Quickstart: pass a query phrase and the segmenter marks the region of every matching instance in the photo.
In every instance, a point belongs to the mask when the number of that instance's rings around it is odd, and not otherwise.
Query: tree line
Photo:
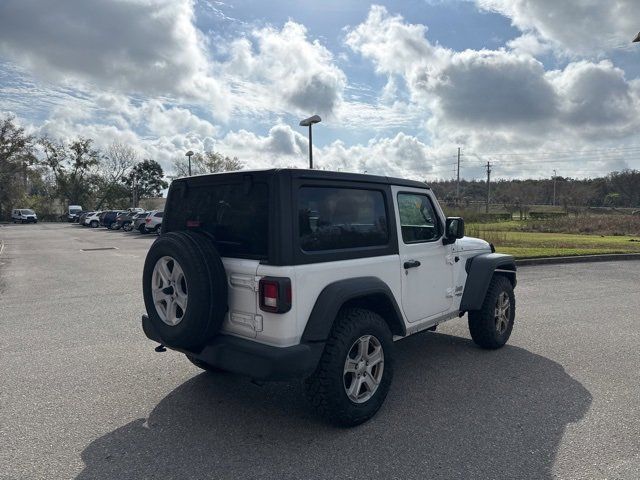
[[[0,220],[8,219],[12,208],[33,208],[42,219],[55,220],[68,205],[80,205],[90,210],[119,209],[130,207],[138,199],[160,197],[168,185],[161,165],[151,158],[140,158],[134,149],[116,141],[104,150],[96,148],[92,139],[81,137],[68,141],[32,136],[16,123],[13,117],[0,118]],[[238,159],[226,157],[216,152],[203,152],[192,156],[192,175],[239,169],[243,166]],[[178,177],[189,174],[186,159],[178,158],[173,163]]]
[[[490,182],[490,203],[500,205],[510,213],[520,212],[526,214],[533,205],[555,205],[562,208],[566,211],[588,207],[640,208],[640,171],[631,169],[620,171],[612,172],[603,177],[584,179],[575,179],[559,176],[548,179],[498,180]],[[455,180],[440,180],[435,182],[428,182],[438,197],[447,204],[465,206],[485,203],[487,199],[487,181],[471,181],[461,180],[459,197],[457,193],[457,185]]]

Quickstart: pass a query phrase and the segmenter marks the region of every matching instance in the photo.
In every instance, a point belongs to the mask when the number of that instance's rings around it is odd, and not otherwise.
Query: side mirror
[[[458,239],[463,238],[465,235],[464,219],[460,217],[448,217],[446,221],[444,243],[444,245],[454,243]]]

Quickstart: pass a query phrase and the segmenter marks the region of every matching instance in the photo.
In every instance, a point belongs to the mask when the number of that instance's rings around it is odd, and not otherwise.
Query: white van
[[[78,205],[69,205],[68,210],[67,219],[69,223],[77,222],[82,211],[82,206]]]
[[[29,209],[13,209],[11,216],[13,223],[37,223],[37,215],[33,210]]]

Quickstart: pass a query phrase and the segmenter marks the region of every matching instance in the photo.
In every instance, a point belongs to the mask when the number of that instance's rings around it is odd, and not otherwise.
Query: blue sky
[[[169,173],[173,162],[187,150],[214,150],[239,157],[248,168],[306,165],[306,131],[296,125],[302,117],[320,112],[324,121],[314,129],[315,158],[322,168],[388,174],[422,179],[451,178],[458,145],[463,149],[463,178],[481,178],[485,162],[493,161],[495,177],[545,177],[555,171],[566,176],[586,177],[639,166],[640,47],[630,43],[640,26],[640,3],[632,0],[593,1],[571,0],[420,0],[367,2],[326,0],[322,2],[175,0],[68,1],[6,0],[0,7],[0,113],[13,115],[32,132],[58,138],[91,137],[101,148],[116,140],[134,146],[141,158],[156,158]]]

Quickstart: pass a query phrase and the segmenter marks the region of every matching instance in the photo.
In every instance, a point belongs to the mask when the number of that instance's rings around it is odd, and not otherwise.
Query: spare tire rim
[[[186,277],[182,268],[178,262],[172,257],[168,256],[164,256],[157,260],[153,270],[152,279],[152,295],[155,308],[158,315],[163,322],[170,326],[177,326],[183,319],[187,308],[188,294]]]
[[[369,335],[363,335],[354,342],[349,351],[344,365],[343,376],[343,382],[345,391],[349,399],[355,403],[363,403],[369,400],[375,394],[382,379],[384,368],[384,354],[382,346],[380,342],[375,336]]]
[[[509,296],[506,291],[502,291],[499,295],[497,300],[494,314],[497,333],[501,335],[505,333],[508,328],[510,320],[511,312],[511,306]]]

